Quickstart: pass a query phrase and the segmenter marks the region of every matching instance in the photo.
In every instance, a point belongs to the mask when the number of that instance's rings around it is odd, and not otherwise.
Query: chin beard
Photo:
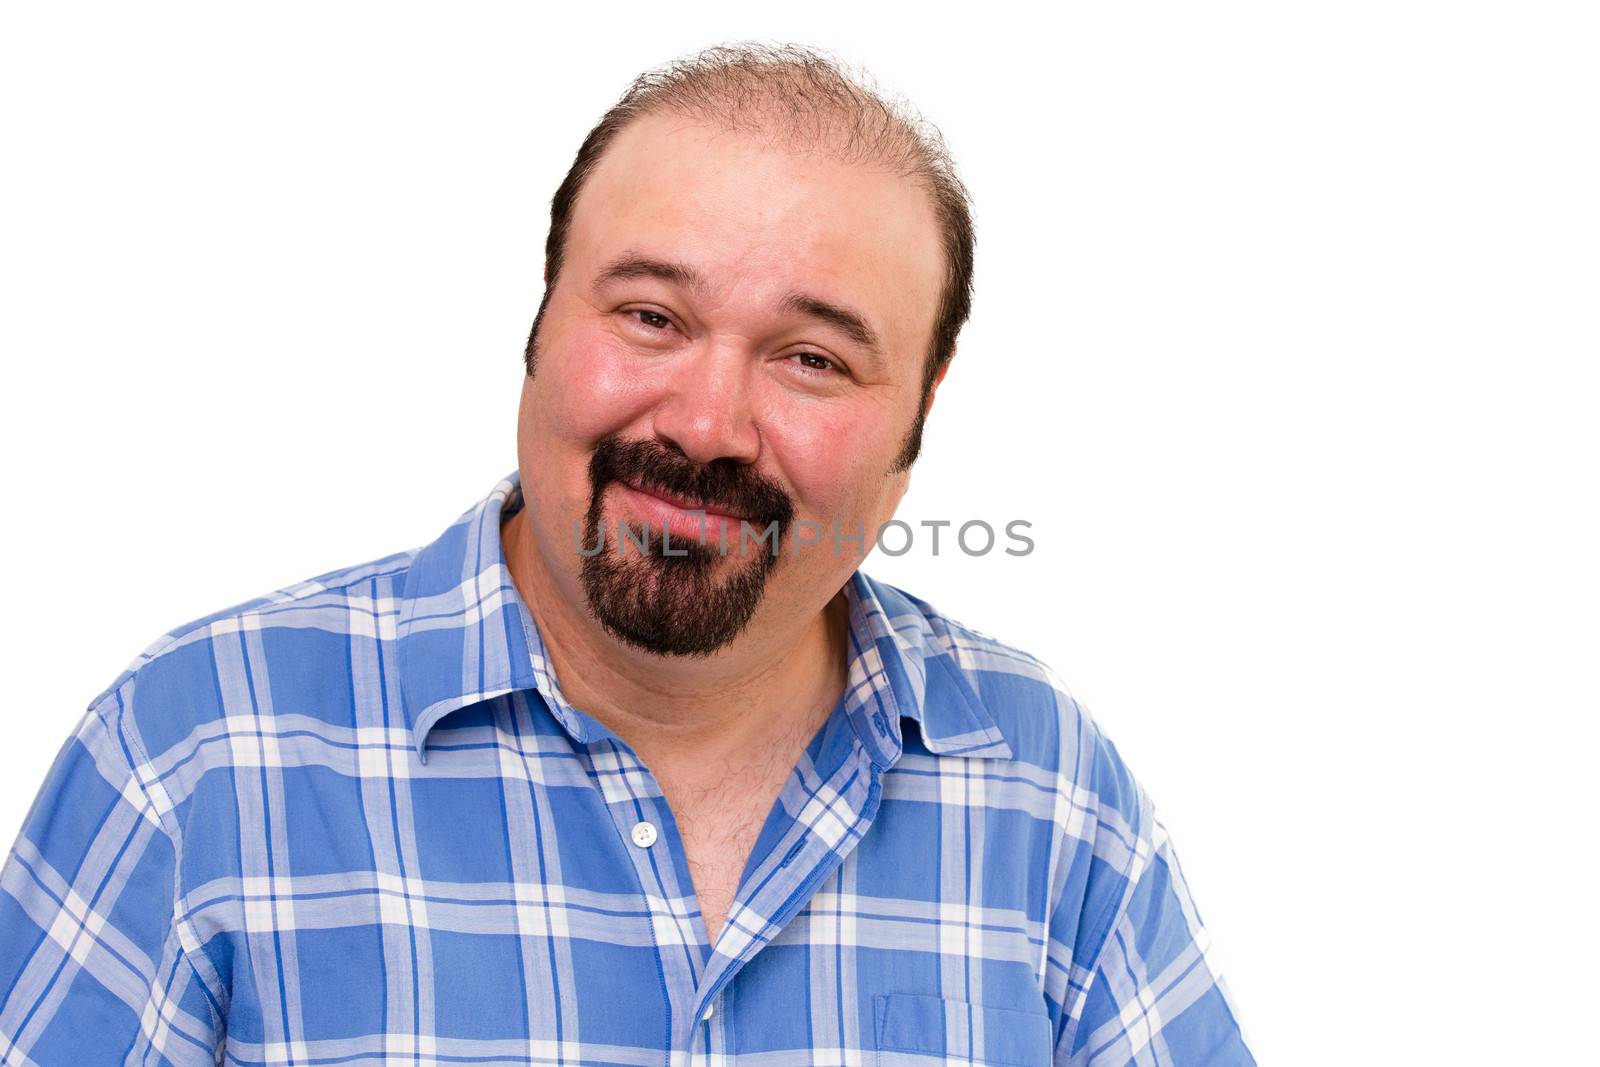
[[[621,526],[604,523],[604,490],[613,482],[657,485],[684,498],[725,506],[727,513],[754,516],[757,531],[772,523],[787,532],[794,505],[780,487],[725,457],[697,467],[689,465],[681,453],[649,439],[628,441],[612,435],[597,444],[589,462],[590,501],[584,520],[585,546],[599,540],[598,550],[582,559],[581,580],[591,613],[608,633],[636,647],[665,656],[707,656],[729,644],[747,627],[762,599],[767,581],[778,562],[781,537],[746,556],[744,539],[730,554],[722,544],[714,547],[701,540],[674,545],[673,555],[665,555],[656,529],[647,529],[644,550],[635,543],[629,552],[622,536],[605,538],[607,527],[621,534]]]
[[[724,556],[715,544],[673,543],[673,555],[663,555],[660,538],[652,538],[646,553],[619,537],[607,537],[599,552],[582,559],[581,581],[590,610],[608,633],[636,647],[664,656],[708,656],[733,641],[748,625],[760,603],[778,557],[764,545],[746,557],[732,554]],[[603,536],[597,498],[585,519],[587,546]]]

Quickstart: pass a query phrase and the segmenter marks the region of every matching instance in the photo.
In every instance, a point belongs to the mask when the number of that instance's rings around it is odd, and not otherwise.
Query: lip
[[[683,511],[704,513],[707,520],[725,520],[730,522],[753,521],[749,516],[714,509],[653,489],[645,489],[628,482],[619,479],[618,484],[635,493],[650,497]]]

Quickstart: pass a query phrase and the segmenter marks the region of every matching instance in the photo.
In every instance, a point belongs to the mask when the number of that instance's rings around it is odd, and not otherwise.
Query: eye
[[[800,365],[806,369],[807,373],[824,376],[842,373],[842,369],[829,358],[813,352],[794,353],[794,358],[800,361]]]
[[[648,331],[653,332],[659,332],[673,325],[672,320],[665,315],[652,309],[644,308],[634,308],[625,312]]]

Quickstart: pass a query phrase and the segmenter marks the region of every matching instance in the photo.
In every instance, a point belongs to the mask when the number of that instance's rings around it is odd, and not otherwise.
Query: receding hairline
[[[819,152],[844,162],[880,166],[910,178],[945,160],[943,138],[901,94],[885,92],[866,69],[822,50],[790,45],[745,44],[709,48],[638,75],[618,102],[627,112],[622,128],[648,116],[669,113],[714,127],[755,137],[769,145],[800,153]]]

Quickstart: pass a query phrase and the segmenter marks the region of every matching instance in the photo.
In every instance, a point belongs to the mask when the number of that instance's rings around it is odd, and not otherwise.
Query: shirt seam
[[[1153,862],[1154,845],[1153,838],[1147,836],[1145,829],[1153,825],[1153,805],[1140,786],[1138,791],[1141,825],[1127,864],[1119,874],[1124,888],[1113,906],[1109,907],[1095,927],[1103,930],[1085,972],[1087,976],[1082,989],[1069,1000],[1066,1008],[1068,1021],[1057,1047],[1069,1048],[1082,1019],[1080,1005],[1085,1003],[1092,989],[1102,960],[1112,942],[1115,929],[1131,903],[1134,893],[1150,867],[1141,870],[1137,878],[1129,877],[1139,857],[1139,845],[1149,843]]]
[[[184,943],[185,933],[197,945],[202,944],[197,932],[185,914],[186,896],[182,884],[182,838],[145,786],[136,766],[119,750],[128,766],[129,776],[143,801],[155,816],[157,825],[173,847],[173,900],[171,922],[179,933],[178,952],[207,990],[207,1010],[219,1039],[225,1031],[224,1019],[217,1014],[219,1008],[225,1011],[229,997],[220,977],[207,959],[202,967]],[[114,690],[91,707],[94,713],[113,736],[121,738],[142,766],[149,766],[152,760],[127,720],[127,710],[131,703],[137,677],[137,672],[124,683],[128,691],[114,723],[106,715],[106,701],[121,690]]]

